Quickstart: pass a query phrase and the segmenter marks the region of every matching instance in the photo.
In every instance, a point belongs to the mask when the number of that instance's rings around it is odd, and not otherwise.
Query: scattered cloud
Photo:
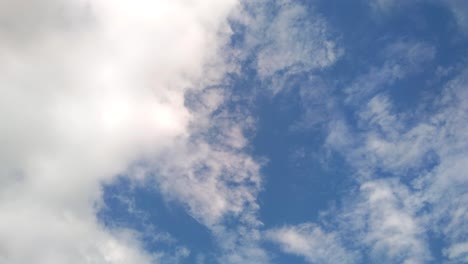
[[[446,3],[453,14],[457,22],[458,27],[459,27],[464,34],[468,34],[468,17],[467,12],[468,14],[468,5],[466,1],[460,0],[444,0],[446,1],[441,1]]]
[[[465,234],[466,211],[465,209],[466,195],[462,189],[466,187],[465,163],[468,153],[466,143],[461,139],[466,137],[467,129],[464,120],[468,118],[466,108],[466,70],[463,71],[446,83],[442,92],[431,104],[432,114],[417,116],[417,122],[407,122],[411,115],[397,112],[388,96],[381,94],[374,96],[358,113],[360,133],[351,130],[346,123],[334,123],[327,143],[347,157],[348,163],[354,166],[356,179],[360,186],[359,199],[349,203],[337,217],[343,217],[342,223],[337,225],[342,232],[361,235],[355,243],[363,243],[370,251],[370,256],[380,260],[384,259],[392,263],[396,261],[408,261],[408,263],[426,263],[432,257],[427,246],[429,232],[435,233],[446,241],[447,248],[443,251],[448,261],[459,262],[465,257],[463,241]]]
[[[338,37],[332,31],[325,18],[313,10],[311,5],[305,5],[291,0],[272,2],[260,0],[245,4],[244,12],[237,21],[246,28],[243,36],[243,40],[239,46],[239,51],[237,56],[244,59],[252,56],[254,65],[248,65],[253,67],[262,81],[266,82],[274,94],[280,91],[283,86],[287,86],[286,81],[288,77],[293,76],[301,72],[308,72],[316,70],[320,70],[333,65],[344,52],[337,42]]]
[[[408,76],[420,72],[430,62],[434,59],[436,50],[432,45],[423,42],[407,41],[396,41],[383,48],[382,55],[384,61],[383,64],[377,67],[371,67],[367,73],[360,76],[348,87],[345,89],[345,93],[348,94],[347,102],[351,103],[361,103],[360,99],[367,100],[379,92]]]
[[[275,257],[262,246],[265,241],[273,242],[282,252],[298,256],[311,263],[358,263],[364,260],[381,263],[427,263],[435,257],[430,248],[429,233],[442,241],[440,254],[447,263],[468,262],[467,160],[468,154],[468,70],[459,65],[437,65],[439,45],[429,38],[421,41],[403,37],[383,46],[368,68],[356,70],[357,76],[339,91],[326,72],[345,54],[340,36],[314,5],[297,1],[185,0],[162,1],[52,0],[23,2],[9,0],[0,2],[0,246],[0,263],[178,263],[193,257],[199,263],[214,261],[221,263],[269,263]],[[262,171],[265,160],[252,155],[251,134],[255,133],[257,119],[250,106],[238,104],[239,95],[230,89],[230,76],[244,73],[253,74],[254,83],[273,95],[296,93],[302,114],[287,132],[320,130],[326,133],[323,146],[317,147],[327,155],[340,155],[351,169],[348,176],[356,187],[343,197],[342,205],[323,212],[317,224],[308,219],[302,224],[265,227],[260,217],[258,195],[264,189]],[[97,215],[104,208],[103,185],[113,184],[120,177],[127,177],[130,183],[141,183],[160,192],[163,198],[183,205],[189,215],[210,231],[217,248],[214,253],[193,252],[167,233],[148,223],[146,230],[133,230],[101,222]],[[435,97],[418,101],[412,111],[402,110],[389,90],[407,78],[425,72],[437,77],[430,85],[442,85],[430,93]],[[431,0],[447,7],[461,32],[467,32],[466,3],[461,0]],[[391,0],[367,1],[374,15],[388,14],[410,4]],[[171,250],[157,249],[150,252],[146,249],[142,232],[150,232],[152,238],[172,245]],[[145,218],[132,199],[116,194],[129,213]],[[295,154],[309,153],[306,145]],[[378,42],[390,42],[390,36]]]
[[[430,259],[430,255],[424,234],[424,230],[415,215],[415,208],[412,203],[412,200],[406,188],[398,183],[393,179],[387,180],[378,180],[365,182],[360,187],[360,195],[355,205],[346,209],[345,218],[343,219],[351,230],[358,236],[355,239],[357,244],[362,244],[364,248],[369,249],[369,255],[371,259],[384,263],[425,263]]]
[[[288,1],[283,1],[278,6],[277,13],[264,30],[264,39],[262,40],[260,49],[257,55],[257,68],[260,77],[265,78],[270,77],[282,70],[288,70],[295,71],[300,70],[305,71],[325,67],[334,63],[341,53],[330,35],[327,24],[324,18],[317,14],[311,16],[306,7],[296,3]]]
[[[356,254],[348,250],[343,246],[337,233],[331,232],[327,232],[318,226],[311,223],[304,223],[304,224],[293,226],[285,226],[273,229],[267,231],[266,236],[267,239],[278,244],[284,252],[304,257],[309,263],[357,263]]]

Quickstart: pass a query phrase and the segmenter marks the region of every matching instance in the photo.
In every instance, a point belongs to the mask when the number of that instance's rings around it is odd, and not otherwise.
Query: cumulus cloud
[[[162,1],[155,3],[99,0],[91,2],[50,0],[43,2],[32,1],[28,4],[10,1],[2,2],[0,35],[3,41],[0,47],[2,96],[0,110],[2,123],[0,160],[1,168],[0,206],[2,210],[0,255],[11,262],[20,263],[26,262],[47,263],[64,259],[68,262],[101,261],[109,254],[111,247],[118,248],[121,256],[104,260],[110,263],[164,261],[172,258],[161,252],[146,254],[138,243],[138,234],[123,230],[104,228],[95,216],[102,206],[101,183],[113,183],[115,175],[124,172],[135,180],[158,183],[155,187],[164,197],[182,203],[194,218],[211,230],[223,253],[219,260],[225,263],[265,262],[269,258],[259,245],[261,223],[258,219],[256,196],[261,189],[260,162],[243,153],[249,142],[244,131],[253,129],[253,119],[247,111],[231,108],[223,105],[230,93],[216,85],[223,82],[223,76],[233,68],[225,62],[245,59],[245,55],[227,52],[223,48],[232,32],[226,22],[231,13],[237,14],[234,20],[249,27],[244,49],[255,54],[255,66],[262,78],[268,79],[280,71],[298,69],[308,71],[330,66],[342,54],[328,34],[326,21],[318,15],[309,16],[304,6],[288,1],[274,3],[277,13],[269,14],[270,3],[260,1],[238,8],[238,1]],[[60,256],[44,252],[35,243],[25,243],[26,237],[56,251],[67,252]],[[27,223],[26,219],[45,219],[21,235]],[[142,166],[134,166],[137,160],[144,161]],[[114,246],[99,246],[107,242]],[[88,254],[87,248],[97,249]],[[265,37],[256,39],[256,33]]]
[[[159,156],[168,149],[174,149],[166,169],[162,168],[162,188],[188,205],[193,215],[208,225],[217,224],[224,213],[243,214],[243,202],[252,203],[259,183],[256,163],[247,156],[235,151],[219,150],[201,140],[192,140],[196,130],[203,130],[206,126],[193,127],[197,120],[209,119],[210,110],[198,112],[186,105],[185,98],[188,91],[200,91],[207,85],[221,79],[226,69],[218,52],[230,33],[226,20],[229,14],[237,6],[237,1],[91,1],[50,1],[2,1],[0,11],[1,22],[0,35],[1,76],[0,119],[2,123],[0,135],[0,210],[0,259],[7,263],[148,263],[161,260],[161,254],[144,252],[138,242],[138,234],[123,230],[109,230],[96,220],[96,213],[102,205],[101,196],[101,183],[112,182],[116,175],[125,171],[135,160]],[[221,129],[229,138],[228,146],[238,149],[245,145],[241,128],[231,125]],[[219,105],[219,99],[214,94],[203,101],[207,104]],[[247,181],[250,187],[242,186],[233,191],[226,190],[230,183],[240,185]],[[181,173],[181,177],[170,179],[170,175],[163,173]],[[238,166],[246,168],[241,174],[236,171]],[[195,170],[204,171],[210,172],[197,174]]]

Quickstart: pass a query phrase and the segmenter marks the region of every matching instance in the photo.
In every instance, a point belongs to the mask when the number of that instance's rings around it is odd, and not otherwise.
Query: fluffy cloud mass
[[[135,160],[158,154],[180,142],[187,141],[192,132],[191,124],[196,116],[204,113],[195,113],[185,105],[185,94],[189,91],[197,91],[223,76],[226,67],[218,53],[228,35],[227,16],[236,6],[236,1],[89,1],[1,1],[0,6],[0,37],[1,75],[0,121],[2,119],[0,161],[0,211],[0,259],[3,263],[152,263],[158,255],[143,252],[134,233],[123,230],[107,230],[97,220],[95,214],[101,205],[101,183],[112,181],[114,176],[125,171]],[[209,200],[219,199],[219,204],[212,207],[207,221],[212,222],[224,212],[225,203],[240,203],[233,197],[206,196],[198,197],[193,206],[194,212]],[[209,178],[200,188],[216,188]],[[240,158],[233,166],[243,166],[244,161]],[[208,146],[202,160],[212,152]],[[192,183],[184,180],[177,188]]]

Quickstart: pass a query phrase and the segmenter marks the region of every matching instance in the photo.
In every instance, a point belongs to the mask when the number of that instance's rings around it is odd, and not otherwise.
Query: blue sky
[[[21,5],[8,0],[0,9],[0,56],[4,57],[0,79],[0,119],[3,125],[0,140],[0,225],[0,263],[254,263],[468,263],[468,2],[461,0],[376,0],[336,1],[265,0],[243,1],[230,0],[164,1],[48,1]]]

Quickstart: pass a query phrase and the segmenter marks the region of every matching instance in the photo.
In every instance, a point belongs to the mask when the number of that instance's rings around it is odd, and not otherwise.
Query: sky
[[[0,0],[0,264],[61,264],[250,263],[338,264],[383,263],[468,263],[468,1],[462,0],[275,0],[19,0]]]

